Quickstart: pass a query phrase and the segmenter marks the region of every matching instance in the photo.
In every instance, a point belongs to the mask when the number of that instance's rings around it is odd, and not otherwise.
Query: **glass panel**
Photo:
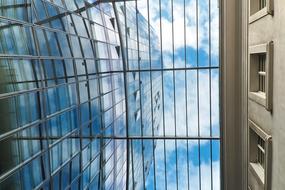
[[[0,151],[0,189],[66,189],[220,189],[220,150],[221,140],[220,109],[219,16],[218,0],[147,0],[106,3],[93,0],[21,0],[5,1],[1,0],[0,5],[0,53],[2,57],[0,61]]]

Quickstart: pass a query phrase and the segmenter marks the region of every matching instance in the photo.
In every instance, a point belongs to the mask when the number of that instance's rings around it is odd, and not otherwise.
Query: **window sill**
[[[250,16],[249,20],[249,24],[250,24],[264,17],[269,14],[270,14],[267,9],[267,7],[265,7],[262,9]]]
[[[266,94],[262,92],[250,92],[249,94],[249,98],[255,102],[265,107],[266,107]]]
[[[261,165],[257,163],[252,163],[252,161],[249,165],[249,169],[252,170],[256,178],[259,179],[262,184],[264,184],[264,176],[265,176],[264,174],[264,170]]]

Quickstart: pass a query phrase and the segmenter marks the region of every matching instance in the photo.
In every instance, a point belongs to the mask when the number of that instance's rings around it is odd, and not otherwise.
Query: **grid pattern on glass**
[[[259,91],[265,93],[266,79],[265,80],[266,76],[265,66],[266,62],[266,54],[259,54],[258,57],[259,61],[258,65],[259,63],[259,73],[258,71],[259,79]]]
[[[5,157],[1,155],[0,188],[12,187],[23,189],[41,188],[46,189],[86,189],[203,189],[220,189],[220,142],[219,103],[219,16],[218,1],[214,0],[201,1],[195,0],[174,1],[160,0],[123,1],[114,3],[102,3],[92,0],[85,1],[81,0],[15,0],[11,5],[1,0],[0,41],[0,70],[1,74],[0,97],[1,112],[0,147],[5,147]],[[194,10],[191,15],[188,10]]]
[[[81,1],[59,1],[33,0],[21,1],[16,1],[1,1],[0,40],[0,70],[1,74],[0,93],[1,116],[0,145],[2,151],[0,159],[0,189],[31,189],[35,188],[44,189],[63,189],[67,188],[80,189],[89,188],[93,189],[107,187],[109,183],[113,186],[124,187],[125,179],[126,141],[122,139],[103,139],[101,135],[125,134],[125,109],[124,80],[122,74],[122,60],[114,48],[120,45],[118,39],[118,31],[114,25],[108,23],[114,16],[112,5],[98,6],[92,6],[86,2]]]
[[[260,137],[258,135],[257,142],[258,140],[257,145],[257,161],[264,169],[265,167],[265,144],[264,140]]]
[[[218,18],[219,12],[217,1],[152,1],[146,0],[132,2],[116,3],[118,14],[121,19],[120,23],[125,49],[127,72],[137,72],[141,84],[150,81],[150,86],[144,84],[140,95],[141,99],[139,103],[141,107],[140,114],[142,128],[134,131],[132,125],[128,125],[130,131],[127,135],[129,147],[128,173],[127,185],[129,189],[167,189],[171,188],[176,189],[220,189],[219,165],[220,152],[219,150],[220,136],[218,92],[219,84],[219,44],[218,35],[219,31]],[[137,49],[144,50],[145,47],[150,49],[146,55],[143,51],[134,52],[132,38],[137,40]],[[149,102],[144,100],[144,89],[148,89],[147,94],[154,98]],[[155,125],[156,118],[155,109],[162,109],[156,113],[161,116],[160,125]],[[135,7],[143,17],[130,14],[131,7]],[[139,64],[131,62],[134,56],[138,58]],[[189,15],[188,10],[194,10],[193,14]],[[151,33],[158,33],[158,39]],[[157,82],[152,79],[158,75]],[[158,49],[154,42],[158,40]],[[156,85],[160,86],[160,90],[155,88]],[[189,153],[196,152],[195,156]],[[149,123],[150,128],[144,124]],[[157,107],[153,102],[158,102]]]

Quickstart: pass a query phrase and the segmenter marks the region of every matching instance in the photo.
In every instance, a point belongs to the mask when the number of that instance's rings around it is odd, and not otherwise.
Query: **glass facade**
[[[115,2],[94,0],[0,0],[0,190],[13,189],[131,189],[220,189],[220,164],[219,75],[219,9],[216,0],[153,0],[127,1],[119,0]]]
[[[140,141],[126,142],[126,134],[134,135],[149,134],[155,133],[159,127],[160,115],[160,72],[153,75],[147,72],[141,74],[137,71],[139,62],[147,67],[149,50],[147,42],[148,33],[146,20],[139,14],[140,28],[136,28],[136,11],[134,7],[126,7],[122,4],[114,5],[108,3],[98,4],[94,1],[72,1],[18,0],[16,1],[0,1],[0,56],[0,75],[1,79],[0,92],[1,123],[0,132],[0,147],[1,151],[0,166],[0,189],[87,189],[120,189],[126,187],[127,154],[126,156],[127,142],[130,150],[128,154],[133,156],[142,151],[144,146],[153,145],[153,141],[144,144]],[[132,159],[132,178],[138,178],[143,175],[147,175],[151,161],[151,155],[146,155],[144,159],[146,164],[141,161]],[[153,50],[156,57],[154,59],[157,65],[161,64],[159,50]],[[142,187],[141,183],[133,182],[130,186]],[[153,41],[153,47],[158,48],[158,41]],[[125,19],[124,11],[127,11],[130,18]],[[117,22],[122,26],[119,33]],[[123,30],[127,22],[128,30]],[[123,62],[127,62],[127,66],[123,66]],[[114,10],[118,13],[116,18]]]

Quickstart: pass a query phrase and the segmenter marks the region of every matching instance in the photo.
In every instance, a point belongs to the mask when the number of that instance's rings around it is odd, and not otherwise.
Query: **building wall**
[[[285,1],[281,0],[274,0],[274,16],[268,15],[250,24],[249,25],[249,46],[265,43],[272,41],[274,42],[273,81],[273,106],[272,113],[268,111],[262,106],[249,99],[249,118],[261,127],[265,131],[272,136],[272,178],[272,184],[271,189],[276,190],[284,189],[285,185],[284,177],[285,175],[285,140],[284,142],[285,134],[284,126],[285,120],[285,87],[284,83],[285,79],[285,63],[284,65],[285,57],[284,51],[285,45],[285,22],[284,15]]]

